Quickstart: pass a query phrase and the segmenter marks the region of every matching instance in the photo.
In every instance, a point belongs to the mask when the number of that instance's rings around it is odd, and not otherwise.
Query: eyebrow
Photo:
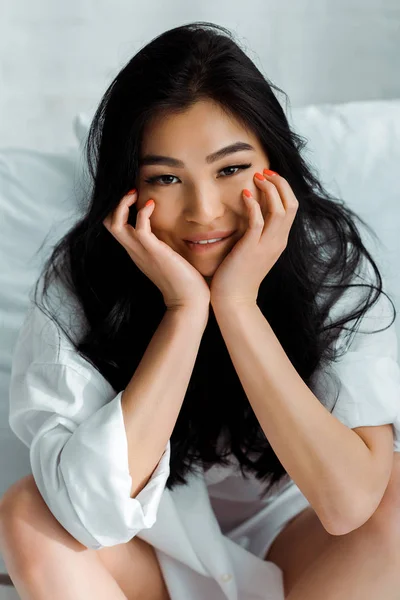
[[[233,153],[245,150],[255,151],[254,147],[248,143],[239,141],[222,148],[206,157],[206,163],[211,164]],[[139,166],[150,165],[156,165],[161,164],[173,167],[185,167],[184,162],[175,158],[161,155],[147,154],[139,159]]]

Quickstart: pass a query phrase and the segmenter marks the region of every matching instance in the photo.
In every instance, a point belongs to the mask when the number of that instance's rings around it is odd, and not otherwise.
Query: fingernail
[[[278,173],[274,171],[266,169],[264,169],[263,172],[264,174],[272,176],[270,175],[278,175]]]
[[[265,178],[264,177],[262,174],[257,172],[256,174],[255,172],[255,177],[258,179],[262,181],[264,181]]]
[[[154,200],[150,199],[145,203],[145,206],[148,206],[154,203]]]
[[[137,190],[134,188],[130,190],[126,193],[128,194],[132,194],[136,193]]]
[[[244,189],[243,192],[245,196],[249,198],[253,196],[252,195],[251,193],[248,189]]]

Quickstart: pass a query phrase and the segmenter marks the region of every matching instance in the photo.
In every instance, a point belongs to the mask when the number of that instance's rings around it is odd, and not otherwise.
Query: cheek
[[[156,203],[156,205],[150,218],[150,224],[152,232],[160,239],[164,241],[170,245],[176,236],[177,228],[177,218],[171,212],[171,210],[167,210],[166,207]]]

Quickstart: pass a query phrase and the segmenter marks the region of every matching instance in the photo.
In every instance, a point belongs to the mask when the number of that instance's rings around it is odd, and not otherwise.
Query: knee
[[[12,565],[17,565],[26,568],[27,564],[25,561],[29,556],[35,556],[35,552],[29,552],[33,545],[29,542],[33,529],[31,525],[34,516],[40,508],[40,502],[44,503],[38,490],[32,475],[29,475],[19,480],[10,487],[6,491],[0,499],[0,550],[4,558],[7,557],[8,561],[12,561]]]
[[[32,521],[42,514],[48,509],[37,487],[34,479],[32,475],[28,475],[14,483],[3,495],[0,499],[0,545],[2,546],[7,543],[14,543],[23,538],[25,532],[32,531]]]
[[[62,545],[67,546],[77,552],[87,551],[87,548],[70,535],[68,531],[60,524],[47,505],[40,492],[32,475],[28,475],[12,485],[0,499],[0,547],[6,545],[10,551],[17,551],[30,557],[31,561],[39,562],[47,557],[50,552],[54,550],[55,545]]]
[[[29,475],[14,483],[11,487],[9,487],[0,499],[0,524],[2,528],[5,526],[15,522],[16,520],[23,519],[24,515],[29,514],[32,516],[32,508],[37,509],[41,502],[44,502],[34,480],[33,475]]]

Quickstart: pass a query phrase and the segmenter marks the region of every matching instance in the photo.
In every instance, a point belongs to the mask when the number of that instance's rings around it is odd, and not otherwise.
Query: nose
[[[224,214],[225,208],[220,192],[207,186],[193,188],[187,195],[186,198],[184,213],[187,220],[205,224],[218,220]]]

